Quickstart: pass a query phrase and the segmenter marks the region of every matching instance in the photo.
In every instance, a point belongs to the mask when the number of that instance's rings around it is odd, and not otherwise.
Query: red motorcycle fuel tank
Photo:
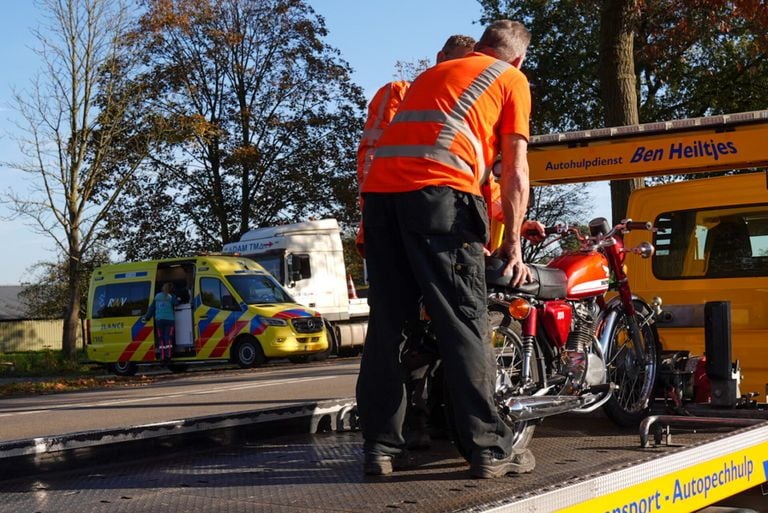
[[[560,300],[545,301],[541,313],[541,323],[548,338],[560,347],[564,347],[566,343],[571,326],[572,314],[571,306],[565,301]]]
[[[604,294],[608,290],[610,273],[607,259],[603,254],[593,251],[585,253],[564,254],[552,260],[546,267],[558,268],[565,272],[567,280],[566,291],[566,299],[581,299]]]

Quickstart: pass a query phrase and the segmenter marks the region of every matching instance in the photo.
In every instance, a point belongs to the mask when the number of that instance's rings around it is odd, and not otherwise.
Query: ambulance
[[[154,297],[165,283],[171,283],[178,302],[175,308],[175,321],[171,360],[168,366],[172,371],[185,370],[189,363],[201,361],[229,361],[245,368],[261,364],[271,358],[288,358],[295,362],[307,361],[310,356],[317,358],[327,354],[328,344],[323,318],[316,311],[297,304],[281,285],[255,261],[235,256],[204,255],[192,257],[109,265],[98,267],[91,276],[87,305],[87,354],[91,361],[105,364],[118,375],[131,375],[136,373],[138,365],[156,363],[154,321],[144,319]]]

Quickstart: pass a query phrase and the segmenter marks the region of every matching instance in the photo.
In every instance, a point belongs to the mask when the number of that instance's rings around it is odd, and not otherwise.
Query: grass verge
[[[154,380],[144,376],[128,378],[105,376],[102,368],[87,362],[84,354],[75,359],[66,358],[61,351],[46,350],[34,352],[0,353],[0,397],[48,394],[114,386],[142,386]]]

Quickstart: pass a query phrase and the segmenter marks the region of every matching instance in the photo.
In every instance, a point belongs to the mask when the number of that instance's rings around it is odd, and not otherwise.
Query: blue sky
[[[384,83],[393,79],[396,61],[433,60],[437,51],[451,34],[464,34],[479,37],[483,28],[477,22],[481,14],[479,4],[472,0],[308,0],[318,14],[324,17],[329,33],[326,41],[340,51],[342,56],[353,68],[353,78],[364,90],[368,99]],[[32,49],[37,43],[30,31],[40,23],[39,14],[31,0],[2,0],[3,14],[0,18],[0,71],[0,163],[18,160],[18,150],[13,134],[18,131],[13,124],[12,89],[23,90],[39,68],[39,61]],[[57,258],[53,241],[32,231],[23,220],[7,221],[7,209],[0,204],[0,238],[5,250],[0,252],[0,285],[15,284],[28,280],[25,270],[37,261],[53,261]],[[27,186],[21,173],[0,164],[0,190],[5,191],[9,188],[26,190]],[[595,204],[607,209],[599,214],[609,218],[607,188],[603,186],[596,191]]]

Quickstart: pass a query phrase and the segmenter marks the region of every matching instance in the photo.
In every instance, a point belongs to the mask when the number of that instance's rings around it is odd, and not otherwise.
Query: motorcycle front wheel
[[[597,335],[599,340],[603,341],[607,335],[607,344],[603,350],[608,373],[608,381],[614,383],[618,387],[604,406],[604,411],[613,422],[620,426],[637,426],[649,413],[654,390],[659,358],[658,334],[654,324],[652,311],[646,303],[636,299],[633,303],[636,311],[635,318],[638,332],[637,341],[633,341],[631,334],[631,319],[618,301],[609,303],[606,315],[601,319]]]

